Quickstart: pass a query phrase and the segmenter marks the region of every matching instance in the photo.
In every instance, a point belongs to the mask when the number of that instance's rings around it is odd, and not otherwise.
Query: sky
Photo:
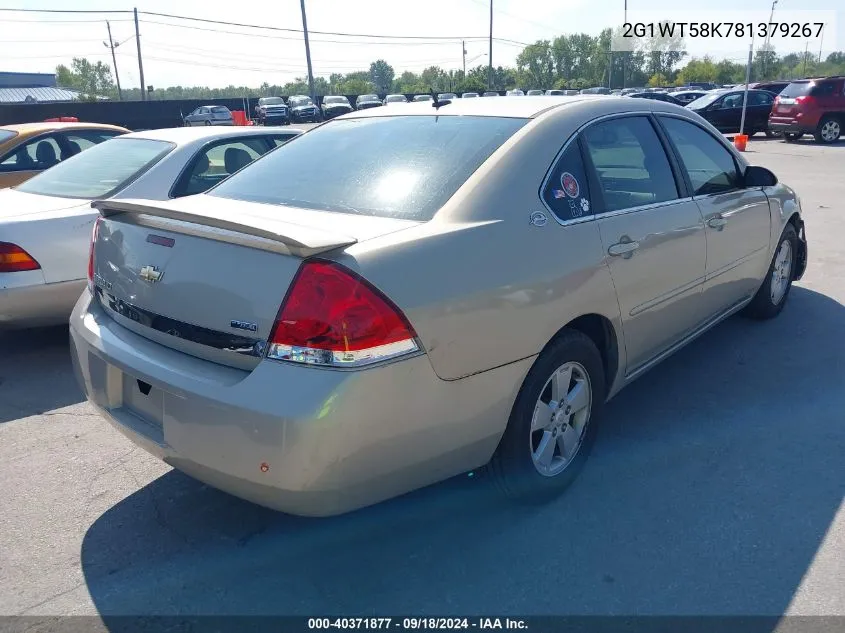
[[[281,84],[306,75],[304,43],[300,32],[272,31],[186,21],[143,13],[156,12],[298,30],[302,28],[300,0],[274,0],[242,2],[213,0],[119,0],[0,0],[0,8],[93,11],[130,11],[116,14],[0,12],[0,71],[53,72],[57,63],[69,64],[74,55],[112,64],[110,51],[102,42],[107,39],[106,20],[110,21],[114,41],[122,43],[117,48],[117,65],[123,88],[140,86],[132,9],[136,5],[140,13],[140,31],[146,84],[156,86],[209,86]],[[454,70],[462,69],[461,38],[466,38],[467,68],[488,63],[489,0],[305,0],[314,76],[368,69],[370,62],[382,57],[395,68],[397,76],[404,70],[419,72],[431,64]],[[594,34],[623,22],[624,0],[494,0],[493,35],[493,64],[512,66],[524,43],[579,32]],[[640,11],[677,20],[727,20],[738,7],[736,0],[708,0],[704,8],[679,8],[678,0],[628,0],[629,18]],[[845,11],[840,0],[779,0],[775,17],[788,16],[790,10],[822,10],[837,14],[834,27],[827,30],[821,41],[813,40],[809,49],[815,53],[845,49]],[[743,0],[741,9],[767,21],[772,0]],[[687,51],[700,56],[715,50],[713,40],[687,41]],[[314,31],[441,39],[394,39],[320,35]],[[808,42],[804,39],[778,43],[777,52],[803,52]],[[744,61],[748,49],[726,51],[723,44],[715,56]]]

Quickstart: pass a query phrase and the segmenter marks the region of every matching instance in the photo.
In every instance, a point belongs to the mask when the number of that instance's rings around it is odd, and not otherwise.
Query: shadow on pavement
[[[87,588],[107,627],[114,614],[341,614],[345,615],[424,614],[559,614],[778,615],[784,612],[812,561],[845,493],[841,472],[843,448],[841,377],[845,371],[845,308],[822,294],[796,287],[781,317],[761,324],[734,317],[649,373],[609,403],[593,454],[580,479],[564,496],[546,506],[518,507],[501,500],[481,474],[461,477],[342,517],[308,520],[270,512],[206,487],[174,471],[138,490],[99,517],[84,536],[81,557]]]
[[[67,325],[54,327],[24,330],[0,331],[0,423],[27,417],[85,401],[85,397],[77,385],[72,369],[69,351],[69,334]]]

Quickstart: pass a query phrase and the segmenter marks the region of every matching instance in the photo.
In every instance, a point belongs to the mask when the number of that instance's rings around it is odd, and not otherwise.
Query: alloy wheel
[[[784,240],[781,244],[774,262],[770,287],[770,297],[773,305],[778,305],[783,299],[788,289],[792,274],[792,265],[793,259],[791,245],[789,240]]]
[[[549,378],[543,388],[534,409],[530,429],[529,446],[535,468],[542,476],[553,477],[563,472],[576,456],[581,446],[590,417],[592,402],[592,391],[588,373],[583,366],[575,362],[567,362],[556,370]]]

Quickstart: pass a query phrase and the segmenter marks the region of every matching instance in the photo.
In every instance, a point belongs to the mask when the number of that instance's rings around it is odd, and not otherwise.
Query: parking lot
[[[809,268],[779,318],[762,324],[733,317],[625,389],[609,404],[595,448],[583,474],[567,494],[546,506],[518,507],[502,501],[481,474],[461,477],[346,516],[327,519],[300,519],[259,508],[191,480],[133,446],[86,405],[72,375],[66,328],[0,334],[0,613],[42,615],[89,614],[483,614],[652,614],[845,615],[845,424],[845,213],[845,142],[822,148],[808,138],[795,144],[756,138],[749,143],[748,160],[771,169],[801,194],[810,248]]]

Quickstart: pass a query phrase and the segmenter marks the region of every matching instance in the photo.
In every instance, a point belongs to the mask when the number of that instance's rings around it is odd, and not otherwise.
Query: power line
[[[30,9],[8,8],[0,8],[0,12],[11,12],[34,13],[48,13],[77,14],[113,14],[132,13],[132,10],[74,10],[52,9]]]
[[[105,19],[97,20],[89,19],[67,20],[31,20],[25,19],[5,18],[1,21],[4,23],[26,23],[43,25],[74,24],[82,24],[91,23],[102,24]],[[110,20],[112,22],[132,22],[133,20],[129,18],[119,18]]]
[[[180,24],[176,24],[146,19],[142,19],[141,24],[152,24],[161,26],[217,33],[221,33],[245,37],[302,42],[302,37],[263,34],[259,33],[250,33]],[[418,42],[419,41],[404,42],[382,41],[354,41],[320,38],[310,38],[312,42],[325,43],[332,43],[348,45],[375,46],[383,45],[392,46],[453,46],[453,42],[440,41]],[[511,40],[501,40],[495,37],[493,41],[501,41],[502,43],[523,46],[528,45]],[[478,37],[476,38],[464,38],[469,42],[487,41],[487,37]]]
[[[152,12],[141,12],[143,14],[175,19],[180,19],[199,22],[247,28],[255,28],[275,31],[299,33],[303,33],[303,29],[297,29],[267,26],[216,20],[171,14]],[[356,33],[321,31],[309,30],[309,33],[334,36],[371,38],[386,39],[447,40],[454,41],[464,39],[472,39],[464,36],[428,36],[406,35],[391,35]]]

